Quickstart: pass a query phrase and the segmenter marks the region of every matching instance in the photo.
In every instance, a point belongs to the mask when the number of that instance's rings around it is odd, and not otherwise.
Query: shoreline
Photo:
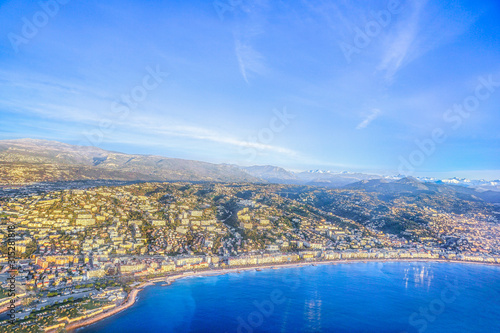
[[[442,259],[410,259],[400,259],[360,259],[338,260],[309,261],[305,262],[280,263],[265,265],[259,265],[223,268],[204,270],[192,272],[183,272],[169,276],[157,277],[151,279],[143,282],[137,286],[128,294],[125,302],[109,311],[101,313],[98,315],[78,322],[72,323],[65,327],[66,331],[71,332],[91,325],[103,320],[127,309],[135,304],[137,295],[145,288],[159,282],[163,282],[170,285],[177,280],[188,277],[201,277],[216,276],[254,270],[275,269],[298,268],[308,266],[345,264],[356,263],[381,262],[428,262],[443,263],[466,264],[472,264],[492,266],[500,266],[500,263],[490,262],[480,262]]]

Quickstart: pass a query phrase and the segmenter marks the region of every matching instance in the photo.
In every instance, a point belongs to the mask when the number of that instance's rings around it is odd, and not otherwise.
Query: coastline
[[[72,323],[65,327],[66,331],[71,332],[89,326],[114,315],[130,307],[135,304],[136,298],[140,291],[147,287],[163,281],[169,285],[178,280],[188,277],[194,277],[215,276],[254,270],[296,268],[308,266],[323,265],[331,265],[357,263],[380,262],[427,262],[444,263],[467,264],[472,264],[492,266],[500,266],[500,263],[467,261],[440,259],[400,259],[361,259],[310,261],[304,262],[282,263],[278,263],[266,265],[258,265],[226,268],[222,268],[211,270],[204,270],[192,272],[184,272],[172,275],[160,277],[156,277],[143,282],[129,293],[125,302],[109,311],[100,314],[96,316],[78,322]]]

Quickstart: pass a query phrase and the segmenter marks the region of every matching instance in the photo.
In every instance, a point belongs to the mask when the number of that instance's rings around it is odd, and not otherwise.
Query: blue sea
[[[79,332],[237,332],[241,333],[268,332],[388,332],[396,333],[409,332],[500,332],[500,267],[495,266],[430,262],[368,262],[310,266],[297,268],[271,269],[205,277],[193,277],[179,280],[168,286],[155,285],[147,288],[139,294],[139,299],[131,308],[84,329]]]

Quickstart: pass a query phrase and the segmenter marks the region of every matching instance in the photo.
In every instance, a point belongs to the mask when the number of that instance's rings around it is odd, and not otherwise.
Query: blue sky
[[[270,1],[105,1],[48,0],[42,1],[0,1],[0,139],[31,137],[99,147],[129,153],[155,154],[213,162],[245,165],[272,164],[295,170],[318,169],[410,174],[444,177],[500,178],[500,42],[500,3],[496,1]]]

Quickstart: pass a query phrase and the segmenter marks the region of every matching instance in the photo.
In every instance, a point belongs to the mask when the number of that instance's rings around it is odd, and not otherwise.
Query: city
[[[116,186],[97,186],[84,189],[48,190],[35,194],[25,194],[3,198],[0,206],[2,249],[2,263],[6,264],[0,275],[2,281],[0,302],[3,312],[10,310],[9,277],[15,271],[15,329],[20,332],[54,332],[107,313],[130,301],[128,295],[141,282],[200,271],[327,261],[370,260],[438,260],[500,263],[500,226],[498,222],[498,205],[455,200],[453,206],[467,204],[467,214],[459,214],[446,209],[444,203],[437,208],[432,200],[417,204],[408,199],[395,199],[384,210],[378,197],[361,190],[335,190],[316,187],[270,184],[230,183],[147,182]],[[408,228],[399,230],[386,226],[399,216]],[[12,264],[7,248],[13,239],[16,260]],[[0,329],[6,333],[10,330],[9,322],[3,320]],[[377,212],[376,216],[370,217],[367,211]]]

